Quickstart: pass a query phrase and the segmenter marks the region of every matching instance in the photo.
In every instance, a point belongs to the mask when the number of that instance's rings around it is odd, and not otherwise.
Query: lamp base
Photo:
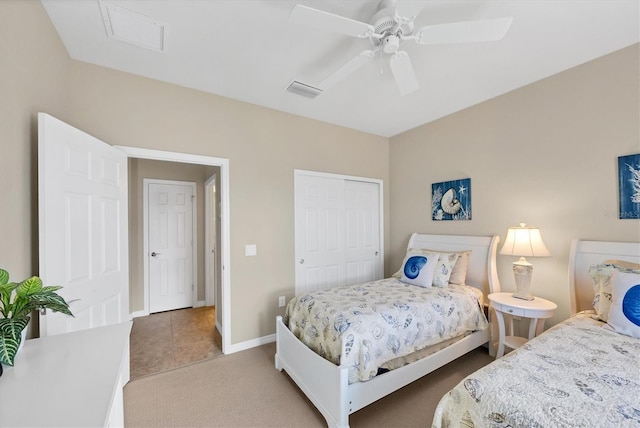
[[[512,297],[529,301],[534,300],[535,297],[531,294],[525,291],[518,291],[514,293],[513,292]]]
[[[533,270],[533,265],[526,261],[525,257],[521,257],[519,260],[513,263],[513,269],[516,286],[516,292],[511,295],[515,298],[531,301],[535,297],[530,293],[531,281]]]

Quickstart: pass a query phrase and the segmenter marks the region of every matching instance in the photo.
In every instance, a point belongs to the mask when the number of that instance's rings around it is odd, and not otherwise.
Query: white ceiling
[[[404,97],[399,94],[386,60],[377,58],[316,98],[309,99],[284,91],[292,79],[315,85],[370,45],[370,41],[327,32],[288,22],[289,13],[296,3],[366,22],[375,14],[379,0],[297,0],[111,0],[105,1],[166,24],[164,52],[149,50],[108,37],[98,0],[41,0],[72,58],[107,67],[387,137],[395,135],[640,41],[640,0],[582,0],[426,1],[423,11],[415,20],[416,27],[432,24],[512,16],[513,23],[505,38],[498,42],[421,46],[409,41],[401,46],[410,55],[421,89]]]

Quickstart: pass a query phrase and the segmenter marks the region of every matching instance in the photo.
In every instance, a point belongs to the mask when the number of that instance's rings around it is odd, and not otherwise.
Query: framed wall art
[[[451,181],[436,183],[432,183],[432,220],[471,220],[472,216],[471,203],[471,182],[470,178],[466,178]]]
[[[640,219],[640,154],[634,154],[632,155],[622,156],[618,157],[618,171],[619,193],[619,219]]]

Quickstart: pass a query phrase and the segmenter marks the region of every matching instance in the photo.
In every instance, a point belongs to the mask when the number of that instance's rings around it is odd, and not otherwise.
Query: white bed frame
[[[589,266],[596,264],[600,264],[607,260],[622,260],[635,263],[640,263],[640,243],[625,242],[593,241],[574,239],[570,248],[569,275],[571,315],[575,315],[578,311],[593,309],[592,301],[594,296],[593,281],[589,274]]]
[[[276,322],[276,345],[275,366],[280,372],[284,369],[321,413],[324,417],[329,427],[347,428],[349,415],[408,384],[432,372],[455,359],[488,342],[491,350],[491,329],[472,333],[449,346],[413,363],[377,376],[365,382],[348,383],[348,367],[335,365],[314,352],[294,336],[283,322],[282,317],[278,316]],[[499,236],[430,235],[413,233],[406,248],[423,248],[444,251],[472,250],[467,271],[466,283],[483,291],[485,296],[501,290],[496,267],[496,254]]]

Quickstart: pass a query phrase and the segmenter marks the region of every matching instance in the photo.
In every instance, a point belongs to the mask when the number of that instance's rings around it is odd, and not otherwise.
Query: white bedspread
[[[379,367],[388,360],[404,356],[439,342],[474,331],[487,329],[488,324],[478,300],[478,296],[472,287],[454,285],[444,288],[424,288],[403,283],[395,277],[354,286],[338,287],[296,297],[289,302],[284,317],[285,324],[300,340],[321,356],[335,364],[349,367],[349,383],[368,380],[376,376]]]
[[[605,329],[604,324],[585,315],[578,315],[555,326],[537,338],[469,376],[443,397],[435,412],[433,427],[640,427],[640,340]]]

